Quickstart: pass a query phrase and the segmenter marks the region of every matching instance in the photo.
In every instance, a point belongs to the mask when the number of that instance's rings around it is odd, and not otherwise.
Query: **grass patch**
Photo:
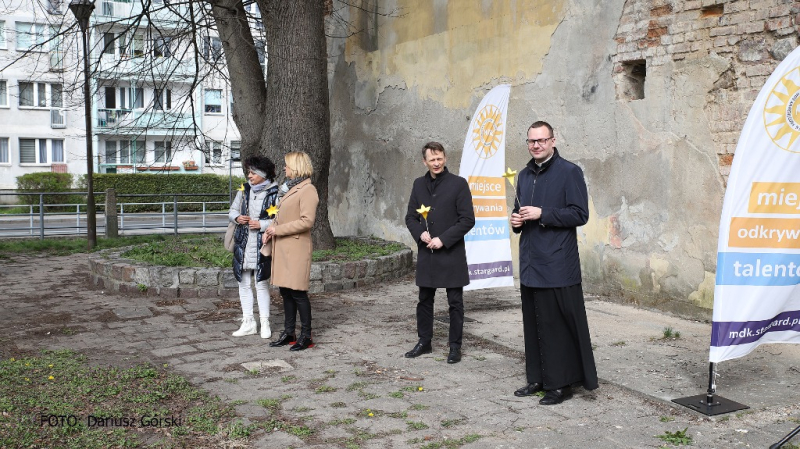
[[[281,382],[286,383],[291,382],[296,380],[296,376],[292,375],[288,375],[286,376],[282,376],[281,381]]]
[[[429,426],[423,422],[419,421],[408,421],[406,422],[408,430],[424,430],[429,428]]]
[[[393,392],[389,393],[389,396],[393,398],[397,398],[399,399],[404,397],[404,393],[401,391],[395,391],[397,392]]]
[[[670,422],[674,421],[674,417],[666,416],[661,416],[660,418],[660,422]]]
[[[611,346],[619,347],[627,345],[625,341],[618,341],[613,343],[612,342]]]
[[[338,419],[334,420],[329,423],[330,426],[349,425],[354,424],[357,420],[354,418],[341,418],[343,419]]]
[[[356,382],[349,385],[346,389],[346,391],[350,392],[358,390],[360,390],[370,384],[366,382],[361,381],[363,382]]]
[[[451,449],[455,449],[467,444],[472,443],[480,439],[482,436],[478,434],[470,434],[458,439],[450,439],[441,441],[437,441],[429,443],[420,447],[420,449],[440,449],[444,448]]]
[[[430,408],[429,406],[421,404],[414,404],[409,408],[412,410],[426,410]]]
[[[443,428],[447,428],[455,426],[460,424],[464,422],[466,420],[462,419],[452,419],[450,420],[445,420],[441,421],[441,425]]]
[[[123,257],[146,263],[165,266],[210,267],[230,268],[232,261],[232,254],[224,249],[220,236],[203,234],[182,234],[177,236],[165,234],[153,235],[127,236],[114,239],[97,238],[97,244],[93,251],[128,246],[137,246],[123,253]],[[375,239],[366,240],[342,238],[336,238],[336,249],[314,251],[312,257],[313,261],[354,261],[385,256],[407,248],[400,243],[390,243]],[[37,252],[42,252],[52,255],[67,255],[88,252],[86,238],[66,238],[60,237],[47,239],[6,239],[0,242],[0,257],[6,258],[10,255]],[[329,369],[328,375],[333,378],[336,372]]]
[[[256,401],[257,404],[265,408],[272,409],[272,410],[276,409],[280,406],[283,401],[282,399],[278,399],[269,398],[265,399],[261,399]]]
[[[312,261],[354,261],[371,258],[375,258],[391,254],[406,248],[404,245],[397,243],[388,243],[378,240],[367,241],[341,238],[336,238],[336,248],[332,250],[317,250],[313,252]]]
[[[338,402],[334,402],[330,404],[330,407],[335,408],[342,408],[346,407],[346,403],[340,401]]]
[[[163,241],[152,242],[146,245],[139,245],[123,253],[123,257],[150,264],[166,266],[179,266],[208,268],[213,267],[229,267],[232,263],[232,254],[222,246],[220,238],[216,236],[197,237],[193,239],[180,236],[167,236]]]
[[[378,398],[381,396],[379,395],[363,391],[364,390],[359,390],[359,397],[364,398],[362,399],[368,400]]]
[[[43,352],[37,357],[12,358],[0,361],[0,447],[49,447],[82,448],[133,447],[140,445],[140,435],[152,440],[160,439],[159,445],[166,447],[191,447],[213,435],[239,439],[247,437],[249,430],[233,422],[234,414],[231,406],[191,386],[183,377],[161,371],[150,365],[141,365],[126,369],[114,367],[91,367],[84,356],[68,350]]]
[[[40,252],[56,256],[88,252],[86,238],[79,238],[60,237],[44,239],[6,239],[0,240],[0,254],[6,254]],[[164,241],[172,235],[138,235],[121,237],[115,239],[97,238],[97,244],[93,251],[133,245],[147,244]],[[198,237],[198,235],[185,234],[184,238]]]
[[[677,446],[682,445],[691,445],[693,441],[692,437],[686,434],[688,427],[687,428],[673,432],[667,431],[664,434],[655,436],[658,438],[669,444]]]
[[[321,385],[323,386],[320,386],[315,389],[315,393],[319,394],[324,393],[334,392],[337,391],[337,388],[331,386],[325,385]]]
[[[665,339],[678,339],[681,337],[681,333],[679,331],[675,331],[672,327],[665,327],[662,332],[662,338]]]

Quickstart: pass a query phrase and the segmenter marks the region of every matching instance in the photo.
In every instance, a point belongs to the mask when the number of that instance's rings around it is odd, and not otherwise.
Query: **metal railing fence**
[[[157,232],[177,234],[183,232],[204,233],[223,232],[228,224],[229,197],[227,193],[219,194],[132,194],[116,195],[96,192],[97,235],[131,235]],[[85,197],[88,192],[64,192],[20,193],[0,193],[0,195],[16,196],[22,204],[0,204],[0,238],[15,237],[37,237],[41,239],[58,236],[78,236],[87,234]],[[208,201],[209,197],[218,197],[220,201]],[[142,201],[149,198],[162,201]],[[55,198],[61,202],[50,203]],[[125,201],[127,199],[135,199],[140,201]],[[172,201],[163,201],[166,196]],[[201,200],[195,200],[199,197],[206,197]]]

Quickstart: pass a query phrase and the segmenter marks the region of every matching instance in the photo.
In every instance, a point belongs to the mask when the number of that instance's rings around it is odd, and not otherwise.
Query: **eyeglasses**
[[[542,146],[548,142],[550,140],[554,138],[552,137],[547,137],[549,138],[537,139],[526,139],[526,142],[528,146],[533,146],[536,144],[540,144],[538,145]]]

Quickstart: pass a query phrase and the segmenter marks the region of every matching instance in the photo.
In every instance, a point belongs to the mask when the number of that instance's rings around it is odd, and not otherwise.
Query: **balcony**
[[[158,134],[178,130],[192,129],[194,126],[192,113],[188,113],[168,111],[136,110],[124,109],[98,109],[97,118],[97,125],[98,131],[117,133],[136,132],[146,132],[150,134]]]
[[[51,110],[51,116],[50,120],[51,128],[56,129],[61,129],[66,128],[66,109],[55,108]]]
[[[98,77],[102,79],[117,79],[127,77],[140,78],[142,73],[146,73],[150,76],[159,79],[169,79],[173,81],[190,80],[194,75],[194,66],[192,62],[170,57],[155,57],[139,52],[132,54],[103,54],[97,62],[98,72]]]

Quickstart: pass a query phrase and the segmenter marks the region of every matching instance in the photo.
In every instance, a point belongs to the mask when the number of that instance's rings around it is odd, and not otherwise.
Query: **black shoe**
[[[453,364],[457,363],[461,361],[461,352],[460,348],[455,347],[451,347],[449,353],[447,360],[448,365],[449,364]]]
[[[294,345],[290,347],[290,351],[301,351],[313,346],[314,344],[311,337],[301,336]]]
[[[545,395],[539,402],[542,405],[554,405],[559,404],[564,401],[572,397],[572,392],[570,387],[564,387],[564,388],[552,390],[547,391]]]
[[[525,386],[515,391],[514,395],[518,397],[524,397],[532,395],[544,390],[541,383],[532,383]]]
[[[427,344],[417,343],[413,349],[405,354],[405,358],[415,358],[419,356],[424,354],[428,354],[432,352],[432,348],[430,343]]]
[[[269,344],[270,347],[276,347],[283,346],[289,344],[294,344],[297,338],[293,335],[287,334],[284,330],[277,339]]]

